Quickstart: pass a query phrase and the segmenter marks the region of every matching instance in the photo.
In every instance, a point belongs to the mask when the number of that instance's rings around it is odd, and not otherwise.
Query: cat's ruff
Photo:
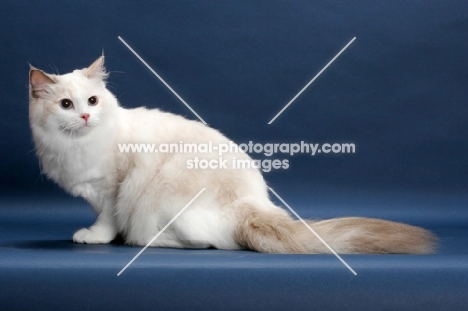
[[[73,239],[76,243],[110,243],[119,232],[128,244],[144,246],[159,232],[200,189],[206,188],[205,192],[170,226],[150,245],[155,247],[245,249],[271,253],[327,253],[331,252],[300,222],[293,220],[286,211],[276,206],[270,201],[266,184],[258,169],[188,169],[186,163],[190,158],[210,159],[217,158],[218,154],[154,153],[119,153],[118,143],[149,143],[154,144],[187,142],[194,143],[229,143],[228,139],[218,131],[201,123],[155,109],[123,109],[105,84],[104,56],[100,56],[90,67],[62,75],[50,75],[32,67],[30,71],[30,99],[29,110],[30,124],[37,153],[44,173],[71,194],[86,199],[99,216],[91,227],[81,229],[74,234]],[[428,253],[432,251],[436,237],[424,229],[399,223],[375,219],[352,217],[307,222],[337,253]],[[226,159],[238,158],[250,159],[246,153],[223,154]]]

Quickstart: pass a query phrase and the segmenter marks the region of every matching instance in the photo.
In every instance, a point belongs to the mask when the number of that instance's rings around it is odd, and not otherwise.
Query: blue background
[[[0,21],[2,68],[0,79],[0,133],[0,307],[7,309],[71,309],[95,308],[128,309],[286,309],[395,310],[466,309],[468,285],[468,166],[467,162],[468,134],[468,67],[468,1],[439,1],[127,1],[4,1],[0,3]],[[95,217],[84,201],[70,197],[40,174],[28,124],[28,63],[51,73],[64,73],[90,65],[104,50],[110,76],[108,86],[124,107],[154,107],[197,119],[118,39],[121,35],[209,124],[237,142],[266,142],[355,143],[356,154],[287,157],[291,168],[264,174],[270,185],[304,218],[323,218],[351,215],[385,218],[425,226],[441,238],[438,254],[425,256],[357,255],[342,256],[359,274],[355,277],[332,255],[280,256],[237,251],[149,249],[119,278],[115,275],[140,249],[121,245],[76,245],[71,242],[72,232],[93,222]],[[358,38],[271,126],[266,123],[354,37]]]
[[[195,120],[195,116],[116,38],[121,35],[212,127],[220,130],[236,142],[295,142],[303,140],[313,143],[350,142],[356,144],[356,155],[295,156],[290,159],[291,168],[266,174],[267,180],[278,184],[286,181],[341,188],[449,191],[464,191],[468,185],[468,167],[466,160],[468,141],[468,104],[468,74],[466,57],[468,50],[468,3],[464,1],[362,1],[345,4],[341,1],[95,1],[55,2],[3,1],[0,23],[2,36],[3,73],[0,77],[1,89],[1,181],[3,189],[53,189],[50,184],[40,180],[38,162],[33,152],[27,116],[28,63],[51,73],[64,73],[87,66],[104,51],[110,76],[109,87],[124,107],[157,107]],[[356,40],[271,126],[266,123],[355,36]]]

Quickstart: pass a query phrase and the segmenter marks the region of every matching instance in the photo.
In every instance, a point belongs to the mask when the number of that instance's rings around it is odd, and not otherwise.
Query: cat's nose
[[[87,124],[88,118],[89,120],[90,115],[89,113],[83,113],[82,115],[81,113],[81,118],[84,119]]]

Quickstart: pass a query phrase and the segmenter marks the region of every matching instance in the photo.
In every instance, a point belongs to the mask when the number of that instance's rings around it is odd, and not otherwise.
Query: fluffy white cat
[[[30,71],[30,100],[29,109],[30,125],[43,172],[68,192],[86,199],[99,216],[91,227],[81,229],[73,235],[73,242],[90,244],[109,243],[120,233],[128,244],[144,246],[203,188],[207,189],[150,245],[156,247],[239,249],[247,249],[271,253],[328,253],[329,251],[301,222],[293,220],[286,211],[276,206],[270,201],[266,184],[258,169],[236,169],[231,167],[219,169],[188,169],[186,164],[188,159],[218,159],[218,153],[119,153],[118,143],[151,143],[155,145],[169,143],[228,143],[228,139],[219,132],[201,123],[155,109],[123,109],[105,85],[107,74],[104,68],[103,55],[87,68],[62,75],[51,75],[32,67]],[[427,253],[433,250],[435,236],[421,228],[383,220],[353,217],[307,222],[337,253]],[[232,157],[250,159],[246,153],[229,153],[222,156],[229,161]]]

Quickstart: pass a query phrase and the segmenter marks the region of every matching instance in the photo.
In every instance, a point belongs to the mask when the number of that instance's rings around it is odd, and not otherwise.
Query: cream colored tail
[[[348,217],[319,221],[307,221],[308,225],[335,251],[342,254],[359,253],[391,253],[424,254],[434,252],[437,238],[430,232],[421,228],[400,223],[377,219],[354,217]],[[236,242],[246,248],[261,252],[272,253],[332,253],[302,222],[291,219],[283,210],[263,211],[249,209],[248,213],[244,210],[242,220],[236,231]]]

